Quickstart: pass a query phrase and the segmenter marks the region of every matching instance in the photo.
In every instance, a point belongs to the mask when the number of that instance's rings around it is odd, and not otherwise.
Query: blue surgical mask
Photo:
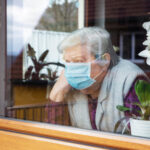
[[[74,88],[79,90],[84,89],[89,87],[96,82],[96,80],[91,78],[90,76],[91,72],[91,62],[87,63],[66,63],[65,66],[65,76],[69,84]],[[99,75],[102,73],[97,74]],[[96,75],[95,79],[97,77]]]
[[[69,84],[74,88],[79,90],[84,89],[90,86],[97,81],[95,81],[95,80],[90,77],[91,69],[91,63],[66,63],[65,66],[65,76]]]

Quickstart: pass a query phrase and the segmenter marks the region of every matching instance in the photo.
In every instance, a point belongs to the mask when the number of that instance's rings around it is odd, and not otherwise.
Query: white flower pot
[[[145,137],[150,138],[150,120],[144,120],[130,119],[131,134],[131,135]]]

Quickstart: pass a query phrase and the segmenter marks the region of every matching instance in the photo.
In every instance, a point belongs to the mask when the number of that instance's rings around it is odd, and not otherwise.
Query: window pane
[[[127,59],[131,59],[131,35],[124,35],[123,38],[123,49],[124,47],[123,52],[123,58]]]
[[[47,122],[59,124],[69,125],[70,121],[66,103],[62,104],[52,105],[48,98],[51,89],[59,75],[64,66],[62,61],[62,57],[59,53],[57,49],[58,44],[72,31],[76,30],[78,27],[78,9],[79,5],[77,0],[62,1],[52,0],[45,0],[39,1],[33,0],[32,2],[28,0],[7,0],[7,52],[8,86],[8,91],[7,95],[8,99],[6,115],[10,117],[14,117],[20,119]]]
[[[32,2],[28,0],[7,0],[7,74],[8,78],[7,85],[7,94],[8,100],[6,112],[7,116],[21,119],[45,122],[56,124],[67,125],[85,129],[90,129],[111,132],[115,132],[115,126],[121,118],[127,117],[119,126],[117,132],[120,133],[130,134],[131,129],[128,121],[130,117],[136,116],[136,118],[145,119],[150,119],[149,110],[144,110],[150,107],[141,106],[141,94],[136,87],[145,86],[149,89],[148,78],[145,76],[144,71],[149,77],[149,58],[146,64],[143,58],[137,55],[147,47],[142,44],[146,39],[146,31],[143,27],[143,23],[149,21],[149,15],[150,3],[146,0],[133,1],[125,0],[78,0],[32,0]],[[145,88],[141,93],[149,96]],[[142,80],[143,85],[140,84],[139,80]],[[143,109],[146,113],[142,115]],[[123,109],[123,112],[118,111]],[[148,137],[146,134],[144,137]]]

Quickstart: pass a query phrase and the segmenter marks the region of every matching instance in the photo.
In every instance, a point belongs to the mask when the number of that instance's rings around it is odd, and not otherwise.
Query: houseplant
[[[13,105],[19,105],[34,104],[45,103],[47,100],[49,91],[50,91],[58,76],[57,75],[57,70],[51,70],[49,66],[51,65],[55,65],[59,67],[64,67],[64,65],[58,62],[46,62],[45,59],[48,54],[49,50],[45,50],[40,56],[39,58],[36,57],[36,53],[32,46],[29,43],[27,46],[28,48],[27,53],[28,57],[32,62],[32,63],[27,69],[25,73],[25,78],[22,80],[17,80],[17,82],[14,82],[13,85]],[[41,72],[44,70],[45,68],[45,72]]]
[[[25,80],[47,80],[54,81],[57,77],[56,72],[57,74],[57,71],[53,71],[49,68],[47,68],[47,74],[45,73],[41,73],[42,70],[47,66],[51,65],[55,65],[59,66],[64,67],[64,65],[58,62],[45,62],[45,59],[47,55],[49,52],[49,50],[45,50],[41,55],[38,60],[35,55],[36,51],[32,48],[30,44],[28,44],[28,49],[27,53],[30,58],[32,61],[33,65],[28,67],[27,71],[25,73]]]
[[[115,131],[116,131],[119,125],[123,119],[127,120],[129,119],[131,130],[131,134],[133,135],[146,137],[150,137],[150,83],[149,83],[146,81],[142,80],[138,80],[135,85],[135,91],[137,96],[139,100],[139,102],[135,102],[130,104],[133,106],[138,106],[136,107],[126,107],[119,105],[117,107],[118,110],[121,111],[125,112],[128,111],[130,112],[131,116],[126,117],[118,121],[115,127]]]

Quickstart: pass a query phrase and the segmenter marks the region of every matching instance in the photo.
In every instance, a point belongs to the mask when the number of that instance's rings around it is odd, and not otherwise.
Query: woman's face
[[[68,48],[64,51],[64,55],[62,56],[64,56],[64,60],[67,62],[75,62],[73,63],[80,62],[90,62],[96,58],[87,50],[86,45],[79,45],[81,44],[74,46],[70,48]]]
[[[63,54],[63,57],[66,62],[71,62],[75,63],[79,62],[81,63],[92,62],[91,65],[91,72],[90,77],[92,78],[96,77],[96,82],[91,86],[85,89],[81,90],[80,91],[85,94],[90,94],[94,92],[94,91],[99,89],[101,84],[100,84],[103,80],[107,72],[107,67],[103,65],[102,66],[95,61],[94,62],[95,58],[94,55],[89,52],[86,46],[87,45],[77,45],[66,49]],[[98,75],[101,71],[102,73],[99,75]],[[103,72],[100,70],[104,70]]]

